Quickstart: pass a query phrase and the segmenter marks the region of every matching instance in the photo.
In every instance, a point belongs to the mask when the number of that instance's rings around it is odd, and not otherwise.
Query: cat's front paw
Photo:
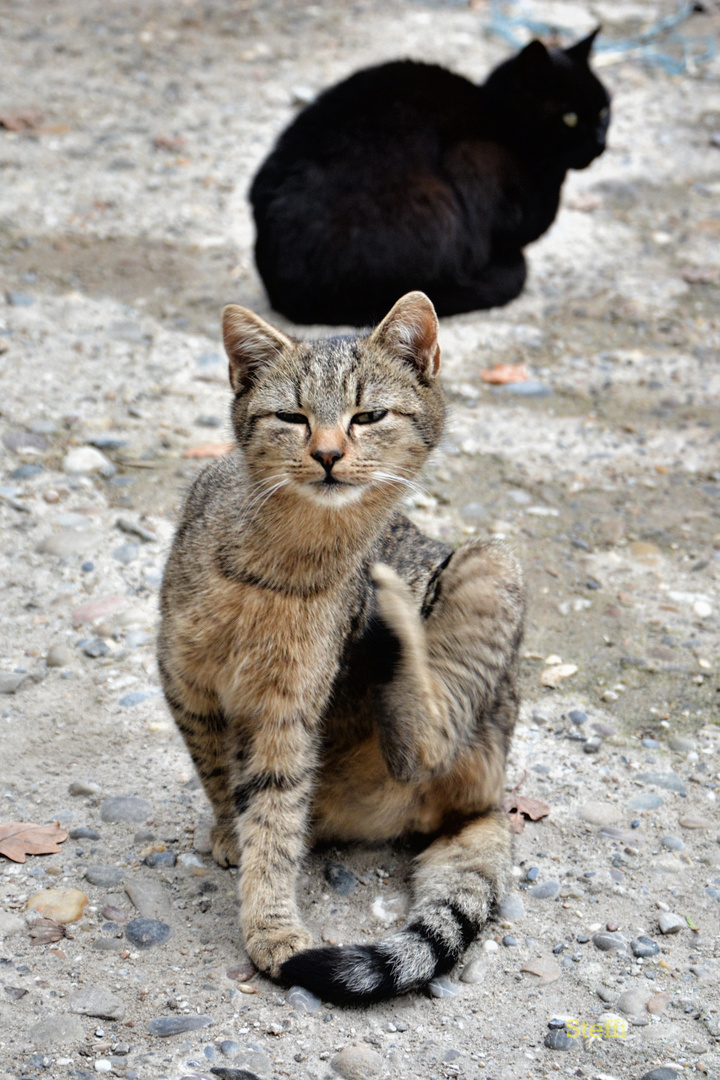
[[[273,977],[277,977],[282,964],[294,954],[312,947],[312,936],[302,925],[288,925],[272,928],[261,928],[255,931],[250,931],[245,934],[245,948],[249,956],[258,969],[267,972]]]
[[[375,595],[378,614],[385,624],[402,640],[413,639],[420,625],[420,617],[409,588],[392,567],[382,563],[374,563],[370,569],[370,575],[375,587]]]
[[[240,854],[234,830],[231,825],[215,824],[211,830],[212,856],[221,867],[238,866],[240,862]]]

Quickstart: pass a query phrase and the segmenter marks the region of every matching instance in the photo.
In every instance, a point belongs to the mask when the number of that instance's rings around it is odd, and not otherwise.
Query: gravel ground
[[[252,971],[238,941],[234,873],[221,871],[207,855],[208,806],[158,691],[154,651],[158,587],[182,492],[202,462],[182,454],[228,438],[228,395],[219,337],[219,309],[231,299],[270,315],[251,257],[252,232],[245,195],[253,171],[301,102],[358,66],[401,55],[437,60],[478,78],[508,53],[504,42],[486,32],[488,4],[334,3],[63,0],[34,5],[8,0],[0,12],[0,246],[5,304],[0,299],[0,509],[5,632],[0,647],[2,821],[60,822],[71,834],[57,853],[0,863],[0,1073],[8,1077],[245,1078],[545,1078],[563,1074],[602,1080],[720,1073],[719,906],[720,470],[718,435],[720,315],[720,60],[672,76],[631,56],[601,69],[615,101],[608,151],[589,170],[569,177],[557,223],[531,250],[526,293],[505,309],[444,320],[441,331],[451,427],[409,512],[422,527],[446,538],[503,533],[524,562],[531,588],[522,716],[509,766],[508,787],[547,803],[551,812],[516,836],[516,887],[458,970],[425,993],[366,1010],[330,1009],[296,988],[288,993]],[[403,918],[409,851],[388,845],[371,849],[330,848],[310,855],[301,885],[302,908],[317,940],[346,942],[373,937]],[[625,38],[676,6],[635,0],[586,5],[539,0],[524,11],[583,34],[601,17],[608,39]],[[26,908],[30,898],[51,889],[75,890],[64,938]],[[505,362],[528,364],[530,380],[514,389],[486,386],[480,370]],[[680,31],[701,36],[718,33],[720,10],[709,1]]]

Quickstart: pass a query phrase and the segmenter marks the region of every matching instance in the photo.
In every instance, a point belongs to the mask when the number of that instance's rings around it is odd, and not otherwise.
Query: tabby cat
[[[555,218],[566,170],[586,168],[604,149],[609,117],[609,94],[587,65],[596,31],[567,50],[548,48],[536,40],[494,70],[482,86],[438,66],[410,61],[393,62],[360,71],[326,91],[288,126],[256,175],[250,193],[256,224],[256,263],[274,308],[298,323],[372,325],[408,289],[424,289],[441,316],[506,304],[521,292],[527,274],[522,248],[547,230]]]
[[[162,588],[159,663],[166,698],[214,809],[213,856],[222,865],[239,864],[240,921],[247,951],[259,969],[337,1002],[375,1001],[420,986],[458,961],[505,887],[509,866],[509,832],[500,804],[506,755],[518,708],[517,669],[524,608],[522,575],[513,557],[497,542],[472,542],[456,550],[421,534],[399,511],[399,502],[442,435],[444,416],[435,312],[427,297],[417,291],[402,298],[369,336],[295,342],[243,307],[227,306],[222,323],[234,397],[232,415],[238,449],[202,470],[190,492],[166,567]],[[412,912],[406,929],[373,945],[315,949],[297,911],[296,880],[307,845],[318,839],[384,841],[413,832],[435,837],[416,863]]]

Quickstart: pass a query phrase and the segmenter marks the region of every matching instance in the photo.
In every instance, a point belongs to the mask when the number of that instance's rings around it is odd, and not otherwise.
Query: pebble
[[[93,829],[85,827],[77,827],[69,830],[69,837],[72,839],[81,839],[100,840],[100,833]]]
[[[188,869],[204,868],[204,863],[195,852],[183,852],[177,856],[177,864]]]
[[[535,986],[542,986],[555,981],[561,977],[561,969],[554,959],[547,957],[540,957],[528,961],[521,969],[522,972],[526,972],[534,975],[538,977],[539,981]]]
[[[325,879],[334,891],[343,896],[348,895],[354,890],[357,884],[357,879],[355,875],[339,863],[334,863],[328,862],[325,868]]]
[[[684,851],[686,846],[683,840],[678,837],[670,835],[661,838],[661,845],[665,848],[672,851]]]
[[[121,952],[126,951],[127,947],[125,942],[122,939],[114,937],[97,938],[92,944],[93,951],[106,952]]]
[[[598,825],[611,825],[617,822],[621,816],[621,811],[616,805],[605,802],[594,801],[585,804],[579,807],[578,812],[581,819],[591,824]]]
[[[539,868],[536,866],[532,866],[526,871],[525,876],[525,880],[531,882],[536,881],[539,876]]]
[[[607,932],[601,932],[593,935],[592,940],[595,947],[601,951],[607,952],[612,951],[626,951],[626,944],[624,940],[620,935]]]
[[[128,917],[125,909],[113,904],[106,904],[101,911],[103,918],[116,922],[126,922]]]
[[[659,919],[659,927],[662,934],[667,935],[675,934],[687,926],[686,920],[674,913],[670,912],[663,912]]]
[[[383,1067],[383,1061],[379,1054],[365,1046],[357,1045],[344,1048],[330,1060],[331,1069],[345,1080],[368,1080],[380,1074]]]
[[[96,1072],[103,1073],[109,1073],[113,1067],[111,1059],[100,1058],[95,1061],[94,1067]]]
[[[119,706],[125,708],[131,708],[143,702],[152,697],[158,696],[159,691],[154,690],[148,691],[135,691],[127,694],[121,697],[118,702]]]
[[[47,1017],[31,1026],[27,1034],[29,1044],[39,1051],[52,1051],[61,1046],[85,1043],[85,1037],[82,1022],[78,1016],[71,1014],[62,1014]]]
[[[57,889],[55,890],[46,890],[31,897],[27,902],[26,909],[36,911],[44,917],[63,924],[76,921],[81,918],[85,907],[89,902],[88,898],[83,892],[73,889]]]
[[[438,998],[446,998],[456,996],[460,991],[459,985],[445,976],[441,976],[431,980],[428,985],[429,994],[433,997]]]
[[[193,841],[193,847],[196,852],[201,855],[207,855],[212,853],[212,841],[211,836],[212,822],[206,820],[198,823],[195,829]]]
[[[290,1005],[297,1011],[301,1013],[315,1013],[321,1008],[322,1002],[309,991],[303,987],[299,986],[292,986],[286,995],[286,1001]]]
[[[650,1070],[641,1076],[639,1080],[679,1080],[682,1074],[676,1070],[669,1067],[659,1067]]]
[[[596,733],[604,738],[609,738],[615,736],[617,733],[616,729],[610,725],[602,721],[597,721],[592,724],[592,728]]]
[[[90,781],[76,781],[71,782],[68,787],[68,793],[72,796],[91,796],[99,794],[101,790],[100,785]]]
[[[47,667],[58,668],[64,667],[71,663],[74,657],[74,652],[69,646],[62,644],[55,644],[49,649],[46,658]]]
[[[654,785],[683,794],[686,794],[686,787],[684,782],[680,776],[673,772],[663,774],[657,773],[649,773],[643,772],[636,775],[635,779],[640,782]]]
[[[572,710],[568,712],[568,717],[574,724],[579,725],[585,724],[588,718],[585,712],[578,710]]]
[[[52,555],[62,559],[88,554],[95,550],[101,539],[100,533],[93,529],[89,529],[66,531],[52,534],[41,541],[37,548],[38,553]]]
[[[124,878],[124,872],[121,868],[107,865],[94,865],[86,868],[84,876],[87,881],[94,885],[111,888],[122,883]]]
[[[71,618],[74,625],[79,626],[83,624],[96,622],[112,615],[120,608],[126,604],[126,598],[118,595],[113,595],[96,599],[79,606],[72,611]]]
[[[508,894],[499,902],[497,911],[499,919],[514,922],[521,920],[525,915],[525,907],[522,899],[515,894]]]
[[[607,988],[603,987],[599,987],[596,991],[597,994],[604,1003],[608,1004],[613,1002],[616,995],[612,991]]]
[[[110,648],[103,640],[98,638],[82,643],[82,649],[83,653],[90,658],[96,659],[109,654]]]
[[[698,749],[698,745],[695,739],[680,736],[675,736],[669,740],[669,745],[672,750],[679,753],[689,753]]]
[[[9,306],[20,307],[29,306],[35,303],[35,299],[31,296],[22,292],[13,290],[7,290],[5,293],[5,299]]]
[[[647,1003],[651,996],[649,993],[639,988],[632,988],[623,992],[618,999],[617,1004],[617,1008],[627,1015],[637,1016],[645,1012]]]
[[[646,793],[637,796],[628,801],[626,805],[629,809],[636,810],[649,810],[658,808],[663,805],[663,799],[659,795],[651,793]]]
[[[460,981],[472,985],[482,983],[486,981],[488,968],[488,960],[484,957],[480,957],[471,961],[464,969],[460,975]]]
[[[129,541],[113,551],[113,558],[121,564],[126,566],[131,564],[137,557],[139,553],[139,546],[135,543]]]
[[[666,993],[661,993],[653,996],[647,1003],[647,1011],[654,1015],[660,1015],[666,1011],[670,1001],[670,996]]]
[[[594,736],[587,739],[583,746],[583,751],[588,754],[593,753],[597,753],[601,748],[602,744],[602,740],[600,736]]]
[[[533,898],[540,899],[548,899],[556,897],[558,895],[560,888],[559,882],[553,880],[549,880],[541,884],[533,886],[528,892]]]
[[[117,470],[111,461],[100,451],[93,447],[85,446],[71,449],[63,459],[63,471],[68,474],[84,474],[97,472],[106,477],[114,476]]]
[[[167,920],[171,917],[172,909],[167,892],[157,879],[137,878],[125,883],[125,891],[134,906],[142,917],[148,919],[160,919]]]
[[[572,1049],[575,1044],[582,1041],[575,1038],[571,1038],[568,1036],[564,1026],[559,1029],[551,1029],[546,1035],[544,1041],[544,1046],[552,1050],[561,1051],[568,1051]]]
[[[707,818],[699,816],[684,816],[677,819],[680,826],[686,829],[693,830],[706,830],[713,827],[713,822]]]
[[[174,852],[167,851],[155,852],[147,856],[143,861],[148,866],[154,868],[170,868],[176,866],[177,858]]]
[[[125,1005],[121,998],[107,990],[100,987],[89,987],[71,994],[67,1000],[70,1012],[109,1020],[122,1020],[125,1013]]]
[[[26,674],[5,673],[0,675],[0,693],[9,694],[15,694],[25,682],[29,681],[29,676]]]
[[[159,1037],[166,1037],[214,1025],[214,1020],[208,1016],[200,1015],[187,1015],[185,1016],[162,1016],[153,1018],[148,1024],[148,1032]]]
[[[641,746],[647,749],[658,749],[660,745],[659,741],[653,738],[649,737],[643,737],[640,741]]]
[[[139,918],[130,921],[125,928],[125,937],[137,948],[144,949],[163,944],[167,941],[171,934],[171,927],[166,923],[156,919]]]
[[[143,824],[152,813],[152,805],[148,800],[133,796],[115,796],[104,800],[100,808],[100,816],[102,821],[109,823],[129,822],[135,824]]]
[[[658,945],[648,937],[640,936],[632,941],[630,946],[635,957],[642,958],[646,958],[657,954],[660,950]]]

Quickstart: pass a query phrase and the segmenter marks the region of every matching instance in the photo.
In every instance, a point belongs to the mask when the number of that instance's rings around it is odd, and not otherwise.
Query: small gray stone
[[[171,868],[175,866],[177,861],[177,856],[172,851],[164,851],[162,852],[154,852],[149,855],[143,860],[146,865],[153,868]]]
[[[91,796],[99,794],[101,789],[99,784],[89,781],[81,781],[75,780],[70,783],[68,787],[68,791],[71,796]]]
[[[679,1080],[682,1074],[676,1070],[669,1067],[659,1067],[650,1070],[641,1076],[639,1080]]]
[[[125,931],[125,936],[131,944],[137,948],[145,949],[164,944],[171,935],[171,927],[166,923],[156,919],[139,918],[128,922]]]
[[[671,790],[682,794],[686,794],[686,787],[684,782],[680,776],[673,772],[663,774],[655,773],[638,773],[635,779],[641,782],[661,787],[667,790]]]
[[[617,951],[626,951],[627,947],[624,939],[617,934],[608,932],[601,932],[593,935],[592,940],[595,947],[604,952]]]
[[[108,645],[101,639],[93,639],[82,646],[83,653],[90,658],[96,659],[109,654],[110,650]]]
[[[587,715],[584,711],[574,709],[569,711],[568,718],[575,724],[579,726],[584,724],[587,720]]]
[[[640,936],[631,942],[631,948],[634,955],[639,958],[646,958],[657,954],[660,950],[658,945],[648,937]]]
[[[92,944],[92,950],[102,952],[118,952],[125,951],[127,947],[127,943],[122,938],[110,937],[103,937],[95,940]]]
[[[662,934],[667,935],[675,934],[687,926],[687,921],[674,913],[670,912],[663,912],[658,921],[660,930]]]
[[[578,813],[581,819],[591,824],[602,826],[607,825],[612,825],[619,820],[621,813],[619,807],[609,802],[594,801],[584,804],[578,808]]]
[[[546,1035],[544,1041],[544,1045],[551,1050],[560,1051],[568,1051],[572,1049],[576,1043],[581,1042],[581,1040],[569,1037],[564,1027],[559,1029],[551,1029]]]
[[[152,805],[147,799],[131,796],[114,796],[103,801],[100,810],[100,814],[102,821],[109,823],[128,822],[134,824],[143,824],[152,813]]]
[[[212,851],[212,842],[211,835],[212,823],[206,820],[198,823],[195,829],[193,841],[193,847],[196,852],[201,855],[209,855]]]
[[[66,455],[63,461],[63,471],[68,474],[81,474],[98,472],[107,477],[113,476],[117,471],[114,465],[101,451],[89,446],[85,446],[72,449]]]
[[[136,878],[125,884],[125,891],[142,918],[161,919],[168,922],[172,915],[172,909],[168,892],[157,879],[146,878]]]
[[[100,833],[90,828],[84,827],[77,827],[69,830],[69,838],[75,840],[79,839],[100,840]]]
[[[31,296],[22,292],[13,290],[7,290],[5,293],[5,298],[8,305],[16,307],[20,307],[29,306],[35,303],[35,299]]]
[[[357,879],[355,875],[339,863],[333,863],[329,862],[325,868],[325,876],[326,880],[333,890],[341,895],[349,895],[355,888],[357,884]]]
[[[299,986],[292,986],[286,996],[287,1003],[301,1013],[315,1013],[321,1008],[322,1002],[309,991],[303,987]]]
[[[0,693],[7,694],[15,694],[22,686],[25,682],[29,681],[29,676],[26,674],[8,673],[0,674]]]
[[[115,887],[123,882],[124,876],[124,871],[118,867],[106,865],[94,865],[86,868],[84,875],[86,880],[91,884],[109,888]]]
[[[84,1043],[84,1032],[82,1023],[78,1016],[70,1014],[62,1014],[47,1017],[31,1026],[28,1032],[28,1042],[36,1051],[53,1051],[61,1047]]]
[[[148,1023],[148,1032],[159,1037],[166,1037],[211,1026],[215,1022],[211,1017],[200,1015],[186,1015],[184,1016],[162,1016],[154,1018]]]
[[[599,987],[596,991],[597,994],[603,1002],[607,1004],[611,1003],[615,1000],[616,994],[606,987]]]
[[[674,836],[670,835],[662,838],[661,841],[662,846],[667,849],[673,851],[684,851],[686,846],[683,840]]]
[[[510,935],[503,935],[502,942],[503,946],[508,947],[513,947],[519,945],[518,940],[514,936]]]
[[[137,558],[139,551],[139,546],[133,542],[127,542],[116,549],[113,553],[114,559],[125,566],[129,565]]]
[[[698,749],[698,745],[695,739],[680,736],[676,736],[670,739],[669,744],[670,748],[677,753],[689,753]]]
[[[645,991],[640,988],[635,987],[624,991],[620,996],[617,1002],[617,1007],[624,1013],[628,1015],[637,1016],[646,1012],[646,1005],[652,996],[652,992]]]
[[[62,644],[56,644],[49,649],[46,658],[46,663],[48,667],[57,668],[66,666],[71,663],[75,655],[73,651],[69,646]]]
[[[583,751],[588,754],[593,753],[597,753],[600,749],[602,745],[602,740],[600,736],[596,735],[586,740],[583,746]]]
[[[120,698],[118,703],[121,707],[126,708],[133,707],[152,697],[157,696],[158,691],[152,690],[150,691],[137,691],[129,693]]]
[[[658,749],[660,745],[659,741],[653,738],[649,737],[643,737],[640,741],[641,747],[649,749]]]
[[[431,996],[437,998],[446,998],[456,996],[460,991],[459,985],[445,976],[440,976],[431,980],[428,985],[428,990]]]
[[[549,880],[540,884],[533,886],[529,891],[530,896],[536,899],[548,899],[556,897],[558,895],[560,888],[559,882],[553,880]]]
[[[484,957],[478,957],[470,962],[464,969],[460,976],[460,980],[465,983],[472,985],[478,984],[483,982],[487,979],[488,965],[488,960]]]
[[[89,987],[71,994],[67,1000],[68,1007],[73,1013],[111,1020],[122,1020],[125,1012],[125,1005],[121,999],[109,991],[99,987]]]
[[[346,1080],[370,1080],[381,1073],[383,1062],[381,1056],[368,1047],[358,1045],[345,1048],[333,1058],[330,1063],[333,1071]]]
[[[636,796],[627,802],[627,808],[634,810],[649,810],[658,808],[663,805],[663,799],[659,795],[652,793],[647,793]]]
[[[525,915],[525,907],[522,899],[515,893],[508,894],[499,902],[497,911],[498,919],[512,922],[516,922],[522,919]]]

